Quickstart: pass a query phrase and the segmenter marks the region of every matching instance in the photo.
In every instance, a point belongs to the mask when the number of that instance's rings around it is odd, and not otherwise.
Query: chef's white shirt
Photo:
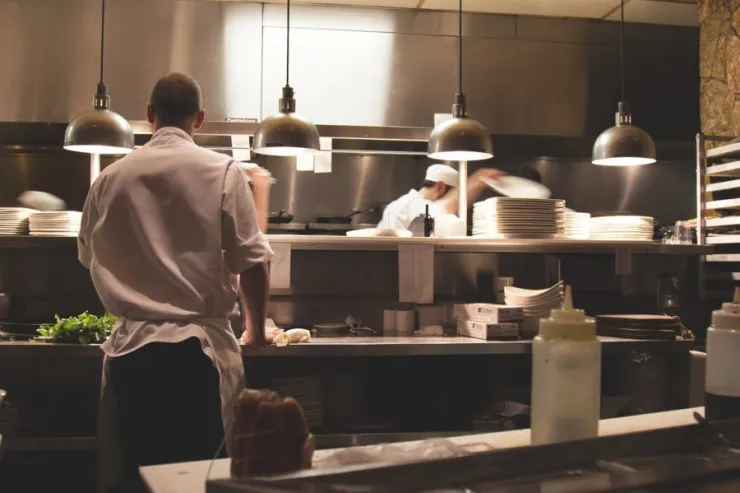
[[[382,219],[378,225],[378,228],[390,228],[407,229],[413,220],[426,213],[426,206],[429,206],[429,214],[433,217],[446,213],[447,201],[443,200],[431,201],[423,198],[421,194],[416,190],[412,189],[406,194],[387,205],[383,213]]]
[[[243,387],[243,365],[239,346],[227,319],[237,297],[233,276],[255,265],[269,261],[273,254],[265,236],[259,230],[254,203],[244,176],[230,157],[197,146],[185,131],[166,126],[156,131],[147,144],[104,169],[90,189],[84,208],[78,242],[78,258],[90,271],[97,292],[106,310],[120,318],[114,332],[102,347],[108,358],[122,356],[152,342],[177,343],[196,336],[219,372],[224,423],[227,434],[231,426],[231,402],[239,388]]]

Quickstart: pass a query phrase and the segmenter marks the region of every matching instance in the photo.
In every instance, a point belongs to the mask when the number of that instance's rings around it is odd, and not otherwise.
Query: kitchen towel
[[[272,243],[271,246],[273,250],[274,254],[270,264],[270,289],[289,289],[291,286],[291,245],[288,243]]]
[[[411,303],[430,304],[434,302],[434,245],[399,245],[398,255],[399,267],[399,301],[405,303]]]

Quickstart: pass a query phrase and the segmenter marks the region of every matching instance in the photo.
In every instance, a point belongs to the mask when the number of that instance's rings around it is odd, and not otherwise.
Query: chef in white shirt
[[[144,465],[211,459],[231,429],[233,400],[244,385],[244,371],[240,348],[227,320],[238,292],[249,314],[246,341],[253,344],[264,344],[264,325],[269,283],[268,263],[273,254],[264,234],[260,231],[251,192],[243,174],[230,157],[197,146],[191,137],[205,120],[200,87],[195,80],[185,74],[170,74],[156,82],[146,113],[155,130],[149,143],[104,169],[90,190],[84,208],[77,249],[81,263],[89,269],[97,292],[105,308],[119,319],[112,336],[101,347],[105,353],[99,426],[102,491],[143,491],[137,468]],[[240,275],[239,286],[232,284],[233,275]]]
[[[427,170],[422,187],[418,190],[412,189],[407,193],[386,206],[378,228],[391,228],[408,229],[412,221],[418,217],[424,215],[428,206],[430,216],[434,217],[458,213],[458,171],[450,166],[442,164],[432,164]],[[469,205],[478,200],[486,186],[482,179],[486,177],[493,180],[505,174],[497,169],[480,168],[469,177],[467,195]]]

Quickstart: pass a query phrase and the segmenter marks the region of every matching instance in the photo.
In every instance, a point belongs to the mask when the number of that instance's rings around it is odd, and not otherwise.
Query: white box
[[[457,329],[458,335],[485,340],[506,339],[519,338],[519,327],[517,323],[494,323],[478,322],[470,320],[459,319],[457,322]]]
[[[495,323],[518,322],[523,320],[524,315],[522,307],[502,305],[477,303],[471,304],[459,304],[455,305],[454,312],[456,318],[476,321],[480,322]]]

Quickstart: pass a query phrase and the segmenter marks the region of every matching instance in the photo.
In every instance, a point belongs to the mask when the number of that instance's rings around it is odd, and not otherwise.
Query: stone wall
[[[707,135],[728,136],[740,136],[740,0],[698,0],[698,17],[700,25],[700,99],[701,131]]]

